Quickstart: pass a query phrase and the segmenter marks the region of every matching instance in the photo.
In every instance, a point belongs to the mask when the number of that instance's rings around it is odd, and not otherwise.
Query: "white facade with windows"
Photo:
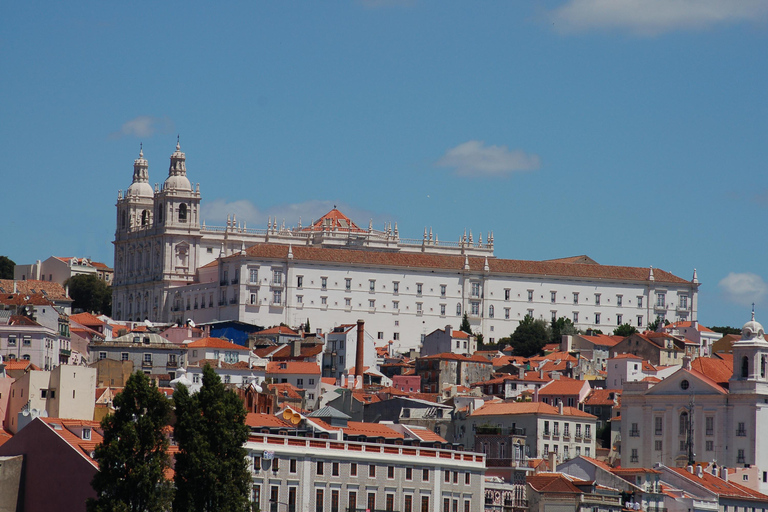
[[[313,326],[325,330],[363,318],[370,332],[382,332],[384,339],[398,341],[403,348],[416,348],[424,335],[467,313],[473,329],[490,342],[510,334],[526,314],[547,320],[559,317],[571,318],[578,328],[611,329],[624,321],[643,327],[660,315],[669,320],[696,320],[698,279],[688,281],[661,270],[600,265],[587,258],[535,262],[494,258],[494,235],[475,241],[470,233],[456,242],[442,242],[425,230],[423,239],[403,239],[391,224],[382,231],[360,228],[335,208],[308,227],[286,228],[270,221],[267,229],[250,229],[232,217],[225,227],[208,227],[199,218],[200,198],[199,186],[193,189],[186,176],[185,157],[178,144],[164,185],[153,189],[148,182],[148,163],[141,155],[134,163],[134,180],[125,195],[118,194],[113,310],[116,320],[186,321],[239,320],[260,325],[301,324],[308,318]]]

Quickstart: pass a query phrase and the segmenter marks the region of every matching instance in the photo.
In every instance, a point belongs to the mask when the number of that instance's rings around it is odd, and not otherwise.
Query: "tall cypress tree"
[[[163,512],[169,510],[173,499],[173,483],[164,477],[171,464],[167,452],[169,442],[163,431],[170,421],[171,403],[149,380],[143,372],[137,371],[128,380],[122,392],[115,397],[114,403],[116,410],[114,414],[106,416],[101,423],[104,434],[103,442],[95,450],[95,459],[99,464],[99,470],[94,477],[92,484],[98,498],[88,500],[87,509],[91,512],[123,511],[128,512]]]
[[[250,510],[249,493],[251,478],[246,463],[246,451],[243,446],[247,440],[248,430],[245,421],[246,412],[240,399],[234,392],[227,390],[209,364],[203,369],[203,385],[198,393],[190,396],[187,389],[180,385],[174,394],[177,420],[174,433],[179,449],[176,459],[175,472],[176,494],[173,506],[174,512],[245,512]]]

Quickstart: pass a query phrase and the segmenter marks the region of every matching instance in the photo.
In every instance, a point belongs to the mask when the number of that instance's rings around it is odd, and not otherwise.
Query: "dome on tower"
[[[148,182],[148,162],[143,156],[143,147],[140,150],[139,158],[134,161],[134,168],[133,181],[127,190],[126,197],[144,197],[153,198],[154,192],[151,186]]]
[[[186,176],[185,155],[180,149],[180,144],[177,138],[177,143],[175,152],[171,155],[170,160],[169,174],[163,185],[163,190],[169,190],[192,191],[191,183]]]
[[[754,319],[754,311],[753,311],[751,320],[744,324],[742,328],[742,336],[741,340],[751,340],[755,339],[760,340],[764,340],[765,331],[762,325]]]

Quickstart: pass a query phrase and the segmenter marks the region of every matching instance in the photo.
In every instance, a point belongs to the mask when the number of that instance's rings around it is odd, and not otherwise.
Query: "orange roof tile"
[[[717,358],[703,357],[698,357],[691,362],[691,368],[698,373],[708,377],[722,386],[727,384],[733,375],[733,361],[732,356],[729,360]]]
[[[276,326],[253,333],[256,335],[269,335],[276,334],[281,335],[296,336],[300,336],[300,334],[292,329],[286,326]]]
[[[726,481],[713,475],[706,471],[704,471],[701,478],[688,472],[686,468],[667,467],[667,469],[683,477],[700,485],[719,496],[724,496],[747,499],[758,500],[765,502],[768,501],[768,496],[731,481]]]
[[[235,344],[231,342],[221,338],[206,337],[186,344],[187,347],[192,348],[212,348],[234,350],[249,351],[249,349],[240,345]]]
[[[247,413],[245,423],[247,426],[255,428],[262,427],[271,427],[295,429],[295,426],[272,414],[256,413]]]
[[[464,267],[465,258],[461,256],[415,253],[408,253],[353,250],[346,249],[342,251],[334,249],[302,246],[292,246],[293,260],[368,265],[380,267],[431,268],[461,271]],[[559,276],[575,278],[631,281],[648,282],[649,270],[643,267],[634,267],[594,265],[539,261],[509,260],[505,259],[489,258],[488,263],[491,273]],[[245,251],[249,257],[286,260],[289,246],[265,243],[252,246]],[[654,268],[655,282],[686,284],[690,282],[668,272]],[[469,257],[470,270],[482,272],[486,259],[482,257]]]
[[[266,369],[266,374],[290,374],[313,375],[318,375],[321,373],[318,363],[297,361],[287,361],[285,362],[268,362]]]
[[[551,381],[539,390],[539,396],[562,395],[578,395],[585,386],[589,387],[588,381],[579,380],[561,376],[559,379]]]
[[[67,295],[63,286],[59,283],[51,281],[29,280],[23,280],[19,281],[15,281],[16,287],[16,293],[26,295],[30,295],[43,294],[50,299],[58,301],[63,300],[72,301]],[[0,279],[0,293],[7,294],[12,294],[14,291],[14,280]]]
[[[527,414],[540,414],[559,415],[559,409],[551,405],[541,402],[488,402],[474,411],[470,416],[485,416]],[[563,407],[563,415],[590,418],[597,418],[574,407]]]

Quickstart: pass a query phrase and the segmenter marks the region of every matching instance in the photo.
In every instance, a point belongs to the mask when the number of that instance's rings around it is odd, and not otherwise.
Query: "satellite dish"
[[[188,319],[187,322],[190,327],[195,328],[195,323],[192,319]]]
[[[34,408],[32,408],[30,412],[31,416],[34,417],[38,417],[40,416],[40,412],[38,409]]]
[[[297,425],[300,423],[301,419],[301,415],[297,413],[293,413],[290,419],[290,420],[292,424]]]
[[[29,410],[25,409],[22,410],[22,414],[24,417],[28,417],[30,414]]]
[[[286,409],[283,413],[283,417],[286,421],[290,421],[292,418],[293,414],[291,410],[290,409]]]

